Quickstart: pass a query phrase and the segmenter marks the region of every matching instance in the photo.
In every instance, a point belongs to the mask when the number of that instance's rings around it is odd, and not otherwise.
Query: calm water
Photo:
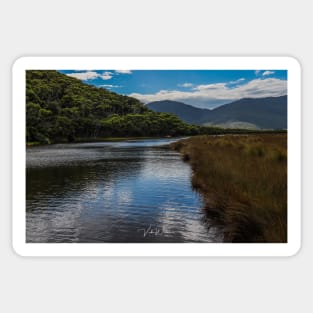
[[[169,139],[146,140],[57,145],[29,148],[27,152],[26,238],[28,242],[211,242],[222,241],[218,230],[211,225],[210,221],[203,213],[201,196],[191,189],[191,170],[189,165],[181,161],[179,154],[163,146],[175,140]]]

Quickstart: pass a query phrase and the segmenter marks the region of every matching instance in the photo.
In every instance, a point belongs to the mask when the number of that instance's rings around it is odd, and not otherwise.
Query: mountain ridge
[[[208,113],[206,113],[212,111],[211,110],[194,107],[194,106],[181,102],[169,100],[164,100],[160,101],[157,101],[148,103],[146,106],[150,109],[157,112],[165,112],[177,115],[179,118],[183,117],[185,122],[193,124],[193,123],[198,124],[199,124],[199,120],[205,122],[205,118]]]
[[[287,95],[284,96],[257,98],[244,98],[225,104],[213,109],[204,109],[195,107],[182,102],[167,100],[151,102],[147,104],[148,108],[156,112],[165,112],[174,114],[187,123],[191,123],[199,125],[215,126],[231,124],[233,128],[234,123],[240,125],[244,125],[245,123],[260,129],[287,129]]]

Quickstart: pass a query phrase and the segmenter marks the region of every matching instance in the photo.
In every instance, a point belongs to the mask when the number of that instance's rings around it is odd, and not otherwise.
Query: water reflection
[[[65,145],[57,145],[27,149],[26,236],[27,242],[209,242],[220,241],[219,231],[210,227],[207,220],[203,218],[201,197],[192,190],[190,182],[191,171],[189,165],[182,162],[178,154],[162,145],[171,141],[162,139],[105,143],[96,143]]]

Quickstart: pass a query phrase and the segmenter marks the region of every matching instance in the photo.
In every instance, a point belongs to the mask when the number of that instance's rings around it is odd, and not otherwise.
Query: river
[[[191,167],[182,161],[180,155],[166,145],[178,139],[150,139],[92,143],[60,144],[27,148],[26,167],[26,241],[46,243],[73,242],[93,243],[113,242],[111,243],[164,242],[178,243],[183,242],[222,242],[221,234],[204,213],[202,197],[191,186]]]

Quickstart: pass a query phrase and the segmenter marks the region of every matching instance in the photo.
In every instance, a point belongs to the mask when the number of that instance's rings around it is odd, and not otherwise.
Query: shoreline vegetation
[[[165,137],[108,137],[100,138],[102,137],[91,138],[87,137],[89,138],[75,138],[77,139],[73,142],[70,143],[81,143],[98,142],[112,142],[130,140],[139,140],[150,139],[167,138]],[[26,146],[29,147],[45,145],[51,145],[51,143],[44,144],[39,142],[26,142]],[[62,141],[55,142],[52,144],[68,144],[69,142],[66,140]]]
[[[109,142],[131,140],[158,139],[167,138],[183,138],[187,136],[190,137],[203,135],[214,136],[237,135],[246,135],[269,134],[285,134],[288,132],[285,130],[261,130],[239,129],[230,129],[216,128],[212,128],[214,131],[211,132],[207,131],[202,134],[196,135],[192,135],[170,136],[171,135],[163,136],[134,136],[112,137],[87,137],[77,138],[73,141],[68,141],[66,138],[53,141],[46,142],[34,141],[26,141],[26,147],[41,146],[45,145],[58,144],[76,143],[99,142]]]
[[[192,187],[203,195],[205,205],[204,210],[208,217],[223,229],[224,242],[237,242],[246,243],[251,242],[264,243],[287,243],[287,133],[273,133],[271,134],[231,135],[219,136],[209,136],[205,135],[192,137],[171,144],[171,148],[181,153],[182,159],[190,164],[193,170]]]

